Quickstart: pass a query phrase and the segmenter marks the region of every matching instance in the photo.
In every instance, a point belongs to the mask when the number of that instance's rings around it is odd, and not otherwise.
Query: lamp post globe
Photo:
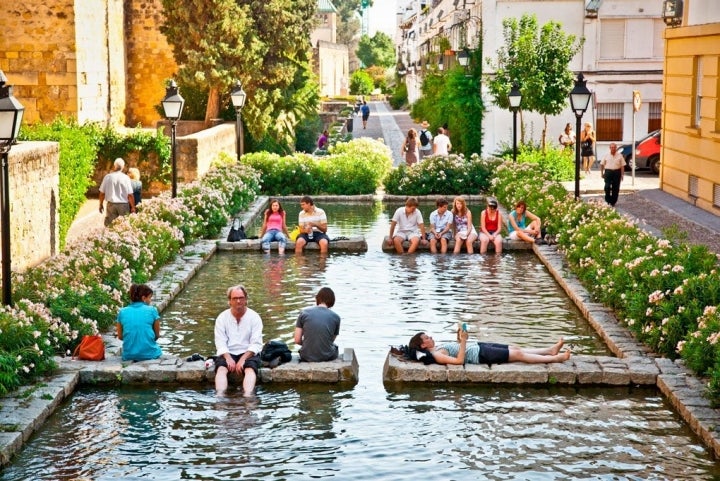
[[[2,165],[0,171],[0,214],[1,218],[0,227],[0,253],[2,265],[2,300],[4,305],[12,306],[10,231],[9,169],[9,152],[18,135],[24,112],[24,106],[12,95],[12,85],[6,85],[7,79],[4,73],[0,69],[0,152]]]
[[[508,97],[510,108],[513,113],[513,161],[517,163],[517,113],[520,107],[522,99],[522,95],[519,87],[517,83],[513,83],[513,85],[509,94]]]
[[[231,92],[231,100],[236,112],[236,138],[237,158],[240,159],[244,152],[244,135],[241,114],[243,108],[247,97],[246,92],[243,90],[241,81],[237,80]]]
[[[462,67],[466,68],[469,64],[470,57],[469,53],[466,48],[464,48],[458,52],[457,57],[458,62]]]
[[[171,125],[171,150],[172,172],[172,196],[174,199],[177,195],[177,171],[176,148],[176,122],[180,119],[184,105],[184,99],[180,94],[176,81],[172,80],[166,88],[166,93],[165,98],[161,101],[166,119],[170,121]]]
[[[573,88],[569,95],[571,107],[576,117],[576,135],[580,134],[582,116],[583,116],[589,105],[592,95],[586,85],[586,81],[581,71],[578,75]],[[574,195],[576,201],[580,196],[580,142],[576,140],[575,144],[576,148],[575,157],[575,190]]]

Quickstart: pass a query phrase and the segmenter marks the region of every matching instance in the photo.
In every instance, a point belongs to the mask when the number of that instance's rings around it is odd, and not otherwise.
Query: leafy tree
[[[229,102],[229,90],[236,79],[240,79],[249,98],[242,112],[247,131],[255,138],[260,139],[269,131],[277,135],[279,142],[294,135],[293,129],[304,112],[313,110],[312,95],[305,91],[305,80],[311,77],[309,35],[315,23],[316,0],[269,0],[262,2],[247,0],[162,0],[166,19],[160,30],[174,47],[175,59],[179,66],[179,84],[195,87],[208,93],[205,121],[217,118],[222,106]]]
[[[357,70],[351,75],[350,86],[350,93],[354,95],[367,95],[371,94],[374,88],[373,78],[366,72],[363,70]]]
[[[378,66],[387,68],[395,65],[395,46],[392,39],[388,35],[383,32],[378,32],[373,36],[363,35],[360,40],[356,54],[365,66]]]
[[[489,78],[488,85],[497,105],[503,108],[509,108],[508,95],[513,85],[516,81],[522,94],[522,109],[538,112],[543,115],[544,121],[541,143],[544,152],[547,129],[547,116],[560,114],[567,104],[569,94],[573,85],[573,73],[568,67],[571,60],[582,46],[584,39],[577,40],[575,36],[563,32],[559,23],[551,21],[539,28],[536,16],[525,14],[519,20],[515,18],[507,18],[503,20],[503,33],[506,43],[498,51],[497,64],[494,68],[495,74]],[[521,141],[524,141],[524,130],[521,111]]]

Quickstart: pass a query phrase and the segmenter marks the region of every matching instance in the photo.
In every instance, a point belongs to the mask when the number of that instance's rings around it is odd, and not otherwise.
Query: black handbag
[[[236,242],[247,238],[244,228],[239,218],[234,218],[231,228],[228,234],[227,242]]]

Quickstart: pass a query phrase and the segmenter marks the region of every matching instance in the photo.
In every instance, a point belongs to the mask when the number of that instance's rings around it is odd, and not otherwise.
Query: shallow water
[[[193,352],[212,354],[212,325],[217,314],[226,307],[226,286],[242,281],[249,290],[249,305],[263,316],[266,340],[277,338],[290,342],[298,309],[310,305],[319,286],[328,285],[335,290],[342,322],[338,345],[355,349],[361,369],[358,385],[261,385],[255,399],[245,399],[232,390],[226,398],[216,398],[211,385],[109,389],[87,387],[78,391],[46,425],[11,466],[0,472],[0,480],[149,479],[157,480],[308,479],[329,478],[347,480],[384,479],[720,479],[720,467],[654,388],[551,387],[409,384],[383,385],[382,368],[388,345],[404,343],[418,330],[428,331],[438,339],[451,339],[458,320],[468,323],[473,337],[530,346],[544,346],[562,336],[580,353],[607,354],[605,347],[532,254],[435,256],[425,253],[409,256],[382,253],[379,247],[393,209],[377,205],[372,208],[328,208],[332,237],[364,232],[370,251],[358,254],[331,254],[324,260],[315,252],[300,257],[231,252],[218,254],[163,314],[163,350],[183,357]]]

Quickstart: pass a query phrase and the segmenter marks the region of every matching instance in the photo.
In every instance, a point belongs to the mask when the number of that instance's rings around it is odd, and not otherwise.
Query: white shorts
[[[509,234],[508,239],[513,240],[520,240],[518,237],[518,231],[514,231]],[[523,229],[523,232],[530,236],[530,237],[534,237],[534,233],[533,235],[528,229]]]
[[[420,233],[416,231],[409,232],[405,231],[398,231],[393,234],[393,238],[398,237],[402,238],[405,242],[406,239],[408,241],[414,238],[420,238]]]

